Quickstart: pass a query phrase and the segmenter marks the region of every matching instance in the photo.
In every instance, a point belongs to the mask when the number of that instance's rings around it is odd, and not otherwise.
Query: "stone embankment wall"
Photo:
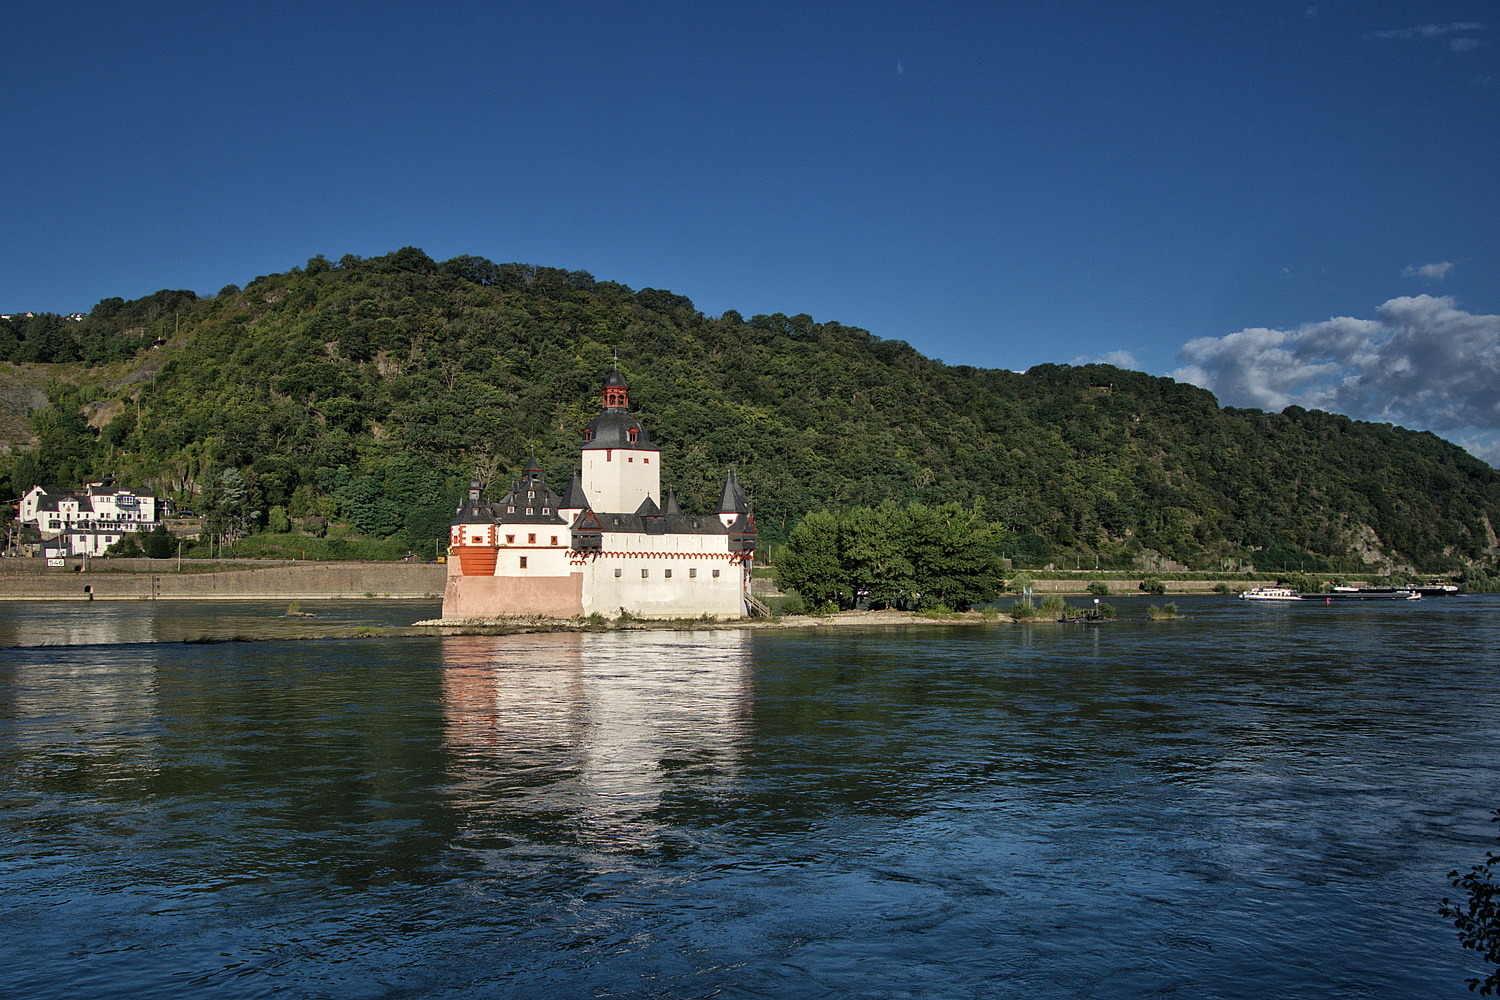
[[[1177,594],[1205,594],[1214,592],[1220,582],[1235,591],[1276,584],[1274,578],[1250,579],[1241,577],[1224,580],[1165,580],[1166,596]],[[1079,580],[1042,579],[1034,581],[1032,591],[1036,594],[1085,595],[1090,581]],[[1106,579],[1102,581],[1109,587],[1111,597],[1148,596],[1140,587],[1141,578],[1129,579]],[[752,583],[752,593],[763,601],[785,596],[775,587],[773,579],[757,578]],[[1001,597],[1001,602],[1014,599],[1016,595],[1009,592]]]
[[[92,560],[86,572],[78,560],[69,560],[66,567],[49,569],[41,559],[0,559],[0,599],[75,600],[227,599],[321,599],[371,596],[397,598],[440,598],[445,587],[445,568],[442,564],[339,562],[254,563],[224,564],[213,572],[178,571],[174,560]]]

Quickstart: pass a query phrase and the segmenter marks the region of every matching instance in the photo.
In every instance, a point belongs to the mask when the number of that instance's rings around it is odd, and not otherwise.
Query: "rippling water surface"
[[[1225,598],[1179,598],[1185,620],[1150,623],[1130,600],[1110,626],[979,626],[295,641],[271,605],[0,604],[0,735],[0,996],[676,997],[1461,997],[1477,967],[1436,912],[1451,869],[1481,861],[1496,832],[1485,818],[1500,799],[1500,600],[1467,596],[1390,605],[1257,607]],[[404,625],[436,611],[417,601],[310,605],[327,622]],[[179,640],[239,635],[265,640],[206,645]]]

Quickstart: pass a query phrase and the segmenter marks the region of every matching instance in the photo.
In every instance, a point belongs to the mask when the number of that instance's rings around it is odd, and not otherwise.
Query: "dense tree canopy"
[[[832,603],[847,608],[864,601],[875,607],[967,609],[973,605],[994,601],[1003,588],[1003,563],[997,551],[1006,534],[1002,527],[984,522],[977,512],[952,502],[934,508],[915,503],[902,507],[888,503],[875,508],[853,508],[838,513],[812,512],[794,529],[777,563],[777,584],[819,604]]]
[[[51,370],[55,389],[29,426],[39,445],[0,466],[12,492],[35,481],[69,486],[106,472],[192,503],[222,487],[224,470],[238,471],[260,521],[277,506],[294,522],[334,518],[430,547],[476,466],[515,475],[533,444],[551,482],[560,488],[577,465],[578,434],[596,411],[600,381],[617,351],[634,408],[662,449],[665,480],[688,510],[711,511],[727,468],[735,467],[753,502],[763,544],[783,542],[810,511],[862,508],[873,518],[888,500],[900,508],[983,502],[983,517],[1008,529],[1005,554],[1031,566],[1081,552],[1124,566],[1152,553],[1189,567],[1218,568],[1236,559],[1304,569],[1366,553],[1433,572],[1493,561],[1494,527],[1500,520],[1500,474],[1436,436],[1292,407],[1282,414],[1220,408],[1211,394],[1192,386],[1107,366],[1041,366],[1024,373],[947,366],[862,330],[801,315],[705,316],[680,294],[598,280],[588,273],[462,257],[439,263],[410,246],[382,257],[325,259],[224,289],[212,299],[166,290],[138,300],[105,299],[83,318],[33,317],[0,322],[0,358]],[[885,552],[849,552],[875,591],[883,585]]]

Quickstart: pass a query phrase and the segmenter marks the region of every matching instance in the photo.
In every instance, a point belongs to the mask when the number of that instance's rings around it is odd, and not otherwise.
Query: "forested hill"
[[[48,315],[0,322],[0,358],[53,375],[48,404],[30,418],[38,448],[3,460],[0,488],[13,496],[36,482],[71,486],[106,473],[192,504],[208,504],[225,469],[240,472],[260,514],[279,506],[293,519],[346,520],[376,535],[442,536],[463,484],[478,466],[502,486],[524,463],[531,444],[555,487],[566,484],[616,350],[635,410],[663,451],[663,476],[688,510],[711,510],[728,467],[735,467],[755,506],[764,546],[782,540],[806,511],[888,501],[974,504],[1012,531],[1007,553],[1040,562],[1063,554],[1120,566],[1152,552],[1195,568],[1220,568],[1228,558],[1254,561],[1262,569],[1307,567],[1376,552],[1425,572],[1493,561],[1500,515],[1500,473],[1433,435],[1292,408],[1280,415],[1220,407],[1204,389],[1107,366],[1041,366],[1023,373],[944,365],[866,331],[800,315],[705,317],[682,295],[597,280],[590,274],[464,257],[438,263],[412,247],[382,257],[323,259],[200,299],[190,292],[164,292],[136,301],[104,300],[79,322]]]

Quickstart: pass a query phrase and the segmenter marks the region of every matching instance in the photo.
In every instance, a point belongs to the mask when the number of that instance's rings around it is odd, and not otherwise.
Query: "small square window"
[[[535,497],[535,491],[528,491],[528,499],[531,499]]]
[[[649,568],[642,568],[641,573],[641,578],[648,578],[649,574]]]
[[[519,568],[523,569],[527,568],[527,557],[522,555],[519,559]]]
[[[720,570],[715,568],[712,572],[712,578],[720,578]]]
[[[696,578],[696,568],[689,568],[689,578]]]
[[[617,567],[614,571],[615,578],[618,578],[622,576],[622,569]]]
[[[513,544],[515,538],[514,534],[508,534],[505,536],[507,544]]]
[[[661,575],[665,576],[668,580],[672,579],[672,570],[668,570]]]
[[[550,507],[542,507],[542,515],[550,515]]]
[[[533,532],[528,535],[528,544],[535,544],[536,536]]]
[[[529,516],[534,514],[534,508],[528,506],[525,510],[525,514]]]
[[[648,458],[643,458],[643,462],[644,464],[648,464],[650,463],[650,459]]]
[[[554,546],[558,545],[558,536],[552,535],[550,541],[550,545]]]
[[[507,505],[507,513],[515,513],[515,505]]]
[[[633,463],[633,457],[628,457],[627,460],[629,463]]]

